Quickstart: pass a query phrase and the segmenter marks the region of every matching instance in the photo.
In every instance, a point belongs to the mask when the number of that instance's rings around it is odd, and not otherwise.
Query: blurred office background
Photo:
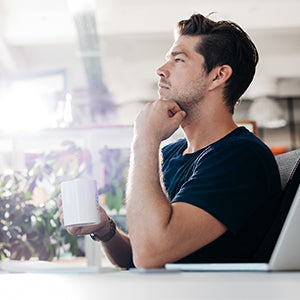
[[[261,122],[270,116],[256,116],[260,127],[288,127],[290,119],[288,107],[293,106],[294,123],[299,123],[299,104],[296,98],[300,95],[300,19],[298,15],[300,2],[296,0],[279,1],[275,0],[260,1],[256,0],[245,1],[231,0],[225,1],[217,0],[212,2],[197,0],[180,1],[172,0],[39,0],[0,0],[0,97],[1,113],[0,128],[4,130],[12,130],[62,126],[80,126],[118,124],[132,124],[136,114],[145,102],[152,101],[157,98],[157,76],[154,71],[164,60],[164,55],[172,43],[173,37],[173,28],[178,20],[189,17],[193,12],[200,12],[205,15],[214,12],[212,16],[216,20],[227,19],[237,22],[247,31],[256,44],[260,55],[260,60],[254,82],[243,98],[252,101],[265,97],[275,98],[282,111],[282,122]],[[271,145],[280,144],[289,147],[296,147],[290,143],[299,143],[299,133],[294,137],[295,141],[288,140],[284,133],[281,140],[268,140],[268,128],[265,137]],[[246,112],[237,114],[237,118],[254,118],[253,114],[248,116],[250,102],[244,104]]]
[[[137,114],[147,102],[157,99],[157,81],[156,68],[162,64],[166,53],[173,41],[173,29],[176,23],[196,12],[206,15],[213,13],[210,17],[216,20],[224,19],[236,22],[249,34],[257,46],[260,58],[255,78],[236,110],[235,119],[242,121],[255,121],[258,128],[258,134],[272,149],[275,154],[300,147],[300,0],[226,0],[204,1],[198,0],[0,0],[0,172],[23,170],[29,165],[29,159],[44,152],[57,149],[63,141],[69,140],[91,153],[93,169],[90,177],[101,178],[101,160],[97,152],[105,146],[116,149],[129,148],[132,125]]]

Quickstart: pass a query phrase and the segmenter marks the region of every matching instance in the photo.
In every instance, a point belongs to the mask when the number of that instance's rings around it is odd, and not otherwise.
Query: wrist
[[[107,221],[105,224],[105,230],[103,230],[103,227],[102,227],[89,235],[94,241],[103,242],[107,242],[111,240],[114,236],[116,232],[116,225],[114,221],[109,217],[108,217]]]
[[[138,153],[139,152],[143,153],[146,152],[151,152],[155,151],[160,148],[161,141],[152,137],[146,136],[148,137],[137,137],[137,136],[133,139],[131,147],[133,151]]]

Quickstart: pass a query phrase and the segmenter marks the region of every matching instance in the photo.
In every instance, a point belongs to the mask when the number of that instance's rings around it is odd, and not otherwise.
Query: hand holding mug
[[[96,232],[105,234],[109,229],[109,218],[105,211],[98,203],[98,199],[96,181],[84,179],[78,179],[70,181],[64,182],[61,184],[62,192],[57,201],[59,212],[60,221],[66,228],[69,233],[76,236],[89,234]]]

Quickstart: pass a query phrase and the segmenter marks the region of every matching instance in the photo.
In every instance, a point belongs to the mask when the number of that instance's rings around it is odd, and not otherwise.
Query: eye
[[[176,57],[175,62],[184,62],[184,60],[179,58],[177,58]]]

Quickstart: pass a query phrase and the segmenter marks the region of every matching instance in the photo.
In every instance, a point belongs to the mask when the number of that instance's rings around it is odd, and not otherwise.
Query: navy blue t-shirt
[[[281,192],[280,177],[277,165],[272,153],[264,143],[244,127],[239,127],[215,143],[193,153],[182,155],[187,146],[187,141],[182,139],[163,147],[163,162],[162,167],[165,186],[171,202],[185,202],[196,206],[209,213],[225,225],[228,229],[224,234],[214,241],[179,261],[182,262],[244,262],[251,261],[263,237],[270,225],[278,208]]]

